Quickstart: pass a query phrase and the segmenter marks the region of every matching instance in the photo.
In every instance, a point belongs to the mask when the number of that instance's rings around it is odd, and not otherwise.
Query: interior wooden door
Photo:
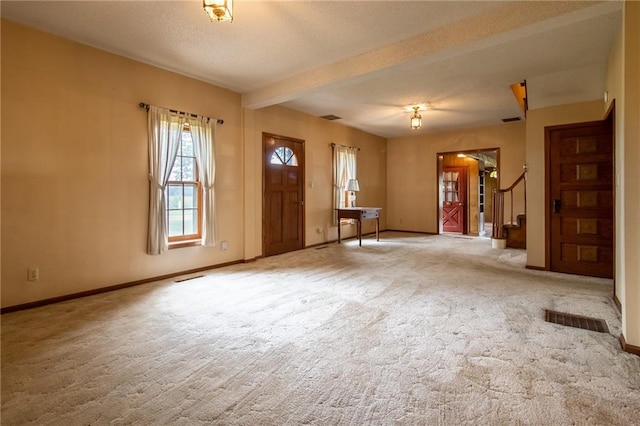
[[[263,139],[263,252],[265,256],[278,254],[300,249],[304,247],[304,141],[264,133]]]
[[[442,224],[443,232],[464,233],[465,229],[466,215],[465,216],[466,206],[466,169],[463,167],[457,167],[445,166],[443,169],[443,210]]]
[[[547,191],[549,234],[547,238],[550,251],[550,269],[554,271],[609,278],[613,277],[614,264],[613,167],[613,125],[611,120],[550,127],[546,129],[548,191]]]

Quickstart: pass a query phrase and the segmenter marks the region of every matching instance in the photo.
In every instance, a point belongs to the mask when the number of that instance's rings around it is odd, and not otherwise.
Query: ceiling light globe
[[[413,107],[414,111],[414,112],[411,117],[411,128],[415,130],[420,129],[422,124],[422,119],[420,114],[418,113],[419,107]]]
[[[208,15],[212,21],[233,22],[233,0],[203,0],[203,7],[205,11]]]

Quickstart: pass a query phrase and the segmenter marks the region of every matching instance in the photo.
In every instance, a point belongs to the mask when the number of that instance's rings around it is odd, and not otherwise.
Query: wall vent
[[[501,120],[505,123],[510,122],[519,121],[522,119],[518,116],[516,117],[504,118]]]
[[[330,121],[341,119],[341,118],[343,118],[332,114],[328,114],[330,115],[326,115],[319,117]]]

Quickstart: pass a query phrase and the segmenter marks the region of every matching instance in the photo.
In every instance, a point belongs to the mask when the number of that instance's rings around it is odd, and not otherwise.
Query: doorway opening
[[[469,150],[437,153],[438,173],[438,229],[440,234],[447,233],[491,238],[493,226],[492,208],[493,204],[493,190],[499,187],[499,147],[489,149]]]

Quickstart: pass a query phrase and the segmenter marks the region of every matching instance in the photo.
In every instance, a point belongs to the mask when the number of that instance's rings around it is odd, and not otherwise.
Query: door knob
[[[554,199],[552,209],[553,213],[559,213],[561,208],[561,200],[559,199]]]

